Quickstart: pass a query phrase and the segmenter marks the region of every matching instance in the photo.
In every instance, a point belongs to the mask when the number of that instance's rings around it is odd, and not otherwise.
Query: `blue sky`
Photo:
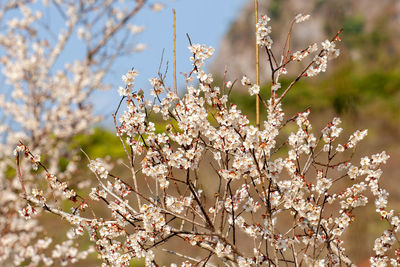
[[[148,7],[135,17],[132,21],[134,24],[146,26],[146,30],[138,35],[135,40],[139,43],[144,43],[148,46],[145,51],[119,59],[114,68],[114,72],[109,76],[107,81],[113,85],[112,89],[108,91],[97,92],[94,96],[95,108],[96,113],[103,115],[105,120],[103,125],[111,126],[111,115],[118,103],[119,98],[117,91],[118,86],[123,84],[120,77],[127,71],[133,67],[138,70],[140,74],[137,79],[136,88],[142,88],[146,92],[150,89],[148,79],[156,76],[162,52],[165,48],[164,59],[169,61],[169,73],[167,83],[173,86],[172,73],[173,75],[172,60],[172,43],[173,38],[172,29],[172,8],[176,9],[177,53],[177,66],[178,88],[183,86],[183,77],[179,72],[188,72],[192,69],[189,60],[190,54],[187,48],[188,44],[186,33],[189,34],[193,43],[199,43],[214,47],[218,53],[220,41],[247,0],[175,0],[173,1],[168,1],[165,9],[159,13],[155,13]]]

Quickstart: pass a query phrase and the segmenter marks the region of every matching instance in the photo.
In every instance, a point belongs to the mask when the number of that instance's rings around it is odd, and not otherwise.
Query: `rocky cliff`
[[[278,49],[282,47],[288,31],[290,22],[297,13],[310,14],[311,18],[307,21],[300,24],[296,24],[291,39],[291,51],[293,52],[306,47],[311,43],[315,42],[319,43],[326,39],[330,39],[340,27],[344,29],[341,38],[343,42],[339,45],[342,51],[342,56],[337,62],[350,61],[366,63],[370,65],[381,63],[390,65],[397,64],[400,53],[400,0],[394,0],[308,0],[259,0],[259,14],[266,14],[271,17],[272,35],[274,42],[273,50],[276,57],[280,56],[282,51]],[[215,75],[222,76],[226,65],[228,68],[228,79],[240,78],[244,73],[254,80],[255,75],[254,66],[255,62],[254,41],[254,1],[248,1],[222,41],[219,51],[210,68]],[[268,78],[268,62],[265,52],[261,50],[260,57],[262,78]]]

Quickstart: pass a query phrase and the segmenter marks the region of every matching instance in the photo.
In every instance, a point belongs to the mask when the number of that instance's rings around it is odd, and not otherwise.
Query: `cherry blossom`
[[[280,62],[271,60],[271,94],[269,99],[262,99],[259,93],[261,88],[245,76],[241,80],[242,85],[262,100],[268,114],[260,127],[254,126],[235,104],[229,102],[229,94],[214,84],[214,77],[204,69],[205,61],[213,55],[215,49],[202,44],[189,44],[191,68],[185,75],[187,84],[185,93],[178,96],[166,83],[165,75],[160,74],[149,79],[148,90],[152,99],[146,99],[142,90],[135,87],[135,80],[139,72],[134,68],[122,76],[123,85],[116,89],[122,99],[114,114],[116,134],[126,154],[126,159],[119,164],[128,170],[120,175],[108,165],[106,159],[92,159],[87,155],[88,167],[94,174],[94,182],[86,196],[73,188],[73,183],[55,169],[46,167],[48,163],[36,151],[32,151],[22,142],[14,147],[21,187],[31,171],[43,178],[46,189],[26,187],[18,213],[26,220],[44,210],[64,219],[72,225],[63,243],[55,245],[51,257],[41,253],[41,261],[51,263],[56,260],[63,264],[77,261],[94,250],[105,266],[127,266],[132,258],[142,259],[147,266],[159,266],[161,254],[171,254],[182,259],[171,266],[213,265],[244,266],[273,266],[306,264],[312,266],[340,265],[353,266],[342,237],[356,219],[354,210],[369,204],[375,205],[377,219],[385,222],[388,228],[376,240],[373,249],[375,256],[370,258],[371,266],[397,265],[399,261],[397,234],[400,222],[399,215],[388,208],[388,191],[381,187],[382,167],[390,158],[385,152],[368,155],[358,155],[356,149],[368,132],[357,130],[348,137],[343,137],[340,118],[329,119],[323,129],[314,129],[310,120],[311,108],[291,115],[285,113],[282,104],[286,96],[298,80],[327,71],[328,61],[340,54],[337,46],[339,31],[332,39],[322,42],[319,52],[316,44],[308,45],[306,49],[292,53],[284,48]],[[273,55],[268,16],[263,15],[257,24],[257,44],[265,48],[267,58],[280,58]],[[281,88],[280,75],[285,73],[287,66],[307,59],[311,54],[307,65],[286,88]],[[74,242],[87,233],[93,246],[81,252]],[[60,207],[52,198],[71,202],[73,206],[72,211]],[[109,214],[96,213],[91,205],[94,201],[108,210]],[[27,257],[34,263],[39,261],[36,257],[17,255],[13,261],[20,263]],[[26,252],[48,246],[49,239],[45,239]],[[298,15],[292,23],[304,21],[308,16]],[[225,86],[230,89],[234,83],[226,82]],[[174,241],[180,245],[171,246]]]

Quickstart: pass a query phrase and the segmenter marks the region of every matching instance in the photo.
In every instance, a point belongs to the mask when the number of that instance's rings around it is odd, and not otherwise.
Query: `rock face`
[[[290,21],[299,13],[310,14],[311,18],[305,22],[295,25],[291,36],[290,51],[294,52],[305,47],[314,42],[319,43],[325,39],[329,39],[341,28],[345,29],[341,36],[343,42],[339,45],[346,60],[375,62],[377,57],[382,58],[381,54],[386,58],[393,59],[400,54],[400,0],[365,0],[359,1],[347,0],[259,0],[259,14],[267,14],[271,19],[272,32],[271,36],[274,40],[273,51],[278,61],[282,52],[276,48],[282,48],[289,29]],[[228,66],[227,79],[239,79],[245,74],[254,81],[255,77],[255,69],[254,34],[255,30],[254,5],[253,1],[248,1],[228,32],[223,39],[218,53],[209,69],[217,76],[222,76],[226,66]],[[265,51],[260,51],[261,77],[266,80],[269,76],[268,60]]]

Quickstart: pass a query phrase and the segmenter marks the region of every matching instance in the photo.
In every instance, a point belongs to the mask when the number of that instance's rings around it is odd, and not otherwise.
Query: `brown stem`
[[[18,152],[15,158],[17,166],[18,177],[21,184],[21,187],[24,193],[25,194],[26,194],[26,190],[24,184],[21,173],[20,168],[19,154]]]
[[[257,43],[257,38],[255,38],[255,42],[256,60],[256,84],[259,85],[260,83],[259,63],[259,47]],[[259,130],[260,128],[260,102],[258,97],[256,95],[256,125]],[[254,0],[255,12],[255,22],[257,25],[258,21],[258,0]]]
[[[173,15],[173,52],[174,76],[174,92],[177,96],[177,86],[176,69],[176,13],[175,9],[172,9]]]

